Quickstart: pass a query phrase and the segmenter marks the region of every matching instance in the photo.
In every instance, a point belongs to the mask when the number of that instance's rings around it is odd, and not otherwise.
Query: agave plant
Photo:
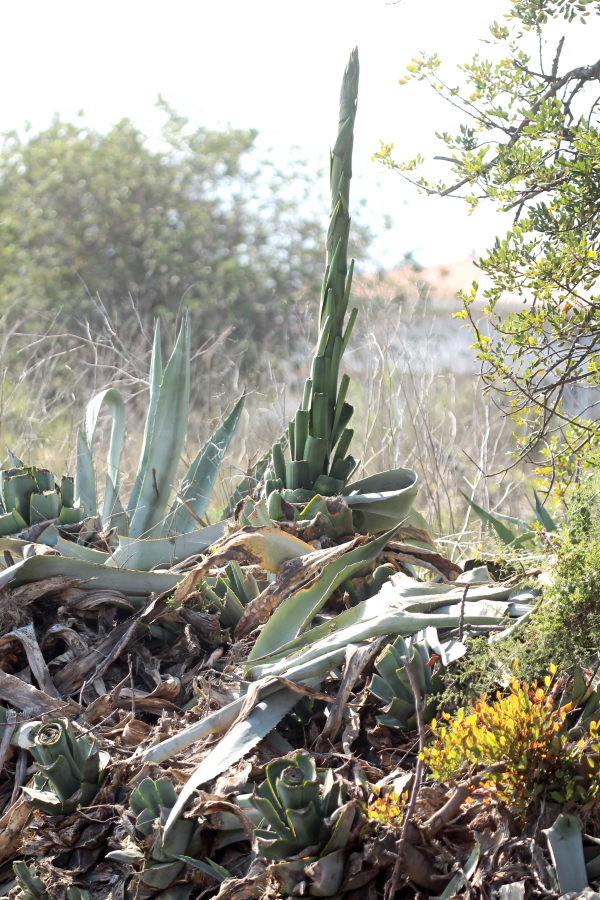
[[[445,683],[439,673],[431,674],[432,655],[430,646],[427,640],[415,641],[399,637],[384,649],[377,659],[375,665],[378,674],[374,674],[369,689],[372,694],[386,704],[384,714],[376,717],[379,724],[394,730],[416,728],[416,701],[402,657],[407,657],[425,705],[423,712],[424,723],[428,723],[435,717],[440,696]]]
[[[346,789],[344,783],[335,780],[332,770],[327,770],[321,783],[314,761],[307,754],[297,753],[293,759],[282,759],[271,762],[266,768],[266,781],[254,791],[251,803],[263,814],[268,827],[255,829],[256,850],[258,855],[274,861],[269,870],[287,894],[297,894],[300,883],[305,882],[307,893],[312,896],[335,896],[341,886],[349,838],[356,810],[355,802],[346,802]]]
[[[481,521],[492,529],[502,544],[513,549],[518,549],[529,543],[535,542],[538,534],[531,525],[519,518],[499,513],[493,514],[486,511],[461,491],[464,498]],[[535,524],[546,531],[547,536],[557,533],[557,525],[542,503],[536,491],[534,489],[534,505],[528,497],[527,499],[535,518]],[[509,525],[515,526],[522,533],[512,531]]]
[[[86,409],[84,430],[77,433],[77,465],[75,479],[64,477],[58,487],[49,471],[25,466],[10,453],[11,468],[0,473],[3,509],[0,518],[0,536],[14,535],[31,524],[46,522],[48,527],[40,534],[27,538],[55,546],[63,555],[107,565],[147,571],[161,563],[171,564],[204,551],[226,531],[224,522],[206,528],[203,521],[221,461],[231,440],[243,408],[244,396],[240,397],[227,417],[197,454],[177,491],[176,476],[186,436],[189,410],[190,360],[190,327],[187,315],[180,329],[174,350],[163,373],[159,321],[155,330],[150,373],[150,396],[140,459],[126,511],[121,501],[120,460],[126,422],[125,404],[120,392],[112,387],[93,397]],[[104,405],[113,417],[102,511],[99,517],[93,447],[100,411]],[[83,547],[97,529],[97,521],[107,532],[114,528],[118,536],[111,553],[94,553],[95,546]],[[89,534],[77,533],[77,543],[65,539],[64,527],[89,522]]]
[[[0,536],[12,534],[33,525],[52,521],[64,526],[80,523],[84,516],[83,510],[75,508],[74,481],[65,475],[58,486],[51,471],[35,467],[27,467],[11,453],[10,458],[11,468],[0,471],[0,495],[1,505],[0,524]]]
[[[172,887],[187,862],[206,871],[220,881],[229,874],[218,867],[192,858],[202,850],[201,826],[193,819],[180,819],[165,837],[163,831],[166,820],[177,799],[177,794],[171,781],[165,777],[155,781],[146,777],[132,793],[130,799],[130,809],[135,817],[135,831],[140,843],[132,843],[123,850],[109,852],[106,857],[128,863],[143,861],[143,868],[139,877],[141,882],[148,887],[162,892],[169,889],[168,900],[185,900],[191,892],[194,884],[188,883]],[[143,842],[149,843],[149,856],[138,844]]]
[[[333,495],[340,493],[358,463],[348,453],[354,431],[348,427],[354,409],[346,400],[350,378],[345,374],[339,382],[339,369],[358,311],[353,309],[345,326],[352,279],[353,261],[348,274],[347,253],[350,224],[349,203],[354,125],[356,113],[359,73],[358,52],[356,48],[352,53],[344,74],[340,96],[338,132],[330,161],[330,219],[326,242],[327,258],[321,298],[318,339],[310,376],[306,381],[302,405],[289,425],[289,441],[290,459],[286,462],[281,442],[275,442],[271,452],[271,463],[265,474],[265,492],[268,497],[274,490],[283,491],[284,498],[291,502],[307,502],[314,494]]]
[[[47,900],[48,896],[44,882],[37,876],[33,868],[29,868],[24,861],[15,861],[13,864],[13,869],[16,885],[20,888],[20,892],[14,896],[13,894],[13,900]],[[67,900],[89,900],[89,892],[81,889],[74,885],[70,885],[66,891],[66,896]],[[0,900],[9,900],[7,898],[2,897]]]
[[[91,804],[103,780],[110,758],[106,753],[99,751],[95,742],[86,736],[76,738],[70,721],[66,719],[52,719],[46,723],[26,723],[27,729],[22,727],[15,737],[20,746],[27,746],[34,758],[38,775],[34,776],[34,788],[24,787],[28,802],[36,808],[51,815],[64,815],[72,813],[81,805],[87,806]]]
[[[150,373],[150,396],[141,454],[132,491],[125,511],[120,498],[120,457],[125,428],[125,410],[123,398],[118,390],[110,389],[95,396],[87,407],[84,432],[78,434],[78,453],[75,493],[87,513],[94,516],[97,507],[95,475],[92,455],[94,438],[100,409],[104,403],[113,417],[102,518],[107,526],[116,526],[121,541],[113,557],[115,563],[133,568],[147,569],[164,560],[173,561],[207,549],[224,531],[224,524],[205,528],[202,518],[206,512],[220,463],[236,428],[244,404],[244,396],[240,397],[230,414],[197,454],[181,483],[181,491],[176,491],[176,476],[187,430],[189,411],[190,361],[190,335],[189,316],[185,316],[173,352],[163,374],[159,321],[156,325]],[[174,540],[178,544],[175,554],[173,548]],[[176,497],[169,504],[173,491]]]

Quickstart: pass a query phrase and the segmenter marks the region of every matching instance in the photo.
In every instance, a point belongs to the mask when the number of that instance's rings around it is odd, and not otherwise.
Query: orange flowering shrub
[[[545,689],[513,679],[507,696],[503,697],[498,693],[496,702],[490,703],[485,695],[452,717],[444,713],[444,723],[431,722],[435,741],[420,754],[434,777],[444,782],[465,779],[495,763],[505,763],[505,770],[490,774],[477,788],[523,812],[535,794],[546,795],[560,803],[575,797],[584,801],[596,795],[600,783],[592,754],[599,754],[598,723],[591,723],[589,739],[572,743],[563,725],[571,704],[556,708],[550,692],[551,678],[546,676]],[[585,766],[581,766],[584,751],[586,755]],[[553,676],[557,668],[551,667]]]

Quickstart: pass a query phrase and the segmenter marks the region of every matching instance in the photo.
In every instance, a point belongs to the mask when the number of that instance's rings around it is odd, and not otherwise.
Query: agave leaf
[[[59,800],[62,802],[68,801],[80,788],[80,783],[74,776],[71,770],[71,767],[65,756],[59,755],[51,765],[38,766],[40,772],[48,778]]]
[[[167,778],[160,778],[154,783],[160,799],[160,804],[162,807],[170,809],[174,806],[177,800],[177,794],[171,781]]]
[[[30,499],[32,493],[39,490],[32,468],[21,470],[10,470],[6,473],[3,472],[3,480],[2,485],[4,506],[7,512],[17,511],[29,525]]]
[[[528,500],[539,524],[548,532],[557,532],[557,525],[548,512],[542,503],[536,491],[534,489],[535,506]]]
[[[320,660],[322,665],[329,661],[329,668],[338,665],[344,660],[346,646],[351,643],[355,644],[373,637],[386,634],[396,634],[411,635],[429,626],[440,628],[455,628],[459,626],[461,619],[460,615],[420,614],[413,615],[402,611],[395,610],[361,621],[337,631],[333,620],[325,624],[332,626],[330,634],[306,646],[297,655],[278,658],[271,662],[260,662],[253,667],[247,666],[248,677],[255,681],[265,677],[291,676],[288,671],[301,672],[303,678],[316,676],[325,672],[326,668],[321,669],[315,664]],[[498,624],[502,621],[501,617],[489,615],[485,616],[464,616],[465,624]]]
[[[451,880],[442,893],[439,900],[449,900],[457,894],[461,887],[465,885],[465,879],[470,881],[477,868],[481,854],[482,848],[480,837],[477,832],[473,832],[476,839],[476,843],[470,855],[461,872],[457,873]]]
[[[530,526],[523,520],[517,517],[514,517],[509,515],[496,512],[495,517],[501,521],[516,525],[524,531],[530,531]]]
[[[282,688],[259,703],[246,719],[234,725],[224,737],[210,752],[196,769],[181,791],[176,805],[171,811],[164,830],[165,837],[178,819],[194,791],[201,785],[212,780],[244,756],[281,721],[298,700],[298,694],[290,689]]]
[[[518,537],[512,542],[511,547],[515,549],[519,548],[523,546],[530,541],[535,540],[536,536],[535,532],[530,530],[523,534]]]
[[[0,536],[4,536],[13,534],[27,527],[27,523],[23,517],[15,510],[0,516]]]
[[[290,856],[294,856],[302,850],[301,846],[298,842],[291,840],[284,840],[274,837],[272,832],[256,828],[254,834],[257,846],[258,855],[270,859],[277,861],[287,861]],[[304,861],[292,861],[286,865],[290,867],[306,862]],[[304,864],[300,868],[304,870]]]
[[[370,692],[381,701],[387,705],[391,704],[393,701],[395,696],[392,689],[384,678],[379,675],[374,674],[369,688]]]
[[[159,859],[155,851],[160,850],[170,858],[177,857],[177,855],[185,852],[189,845],[196,824],[193,820],[187,819],[180,819],[172,828],[167,836],[158,839],[156,847],[152,854]]]
[[[126,414],[124,401],[121,392],[114,388],[109,388],[96,395],[89,403],[86,409],[85,420],[86,441],[91,454],[93,454],[93,443],[99,415],[102,404],[106,404],[112,418],[112,426],[108,457],[108,475],[118,496],[120,488],[120,458],[125,429]]]
[[[32,493],[30,499],[30,513],[29,520],[31,525],[41,522],[52,519],[58,518],[60,512],[61,504],[59,495],[55,489],[41,493]]]
[[[542,829],[547,838],[551,856],[557,875],[561,895],[573,892],[579,893],[588,887],[580,824],[574,816],[560,814],[550,829]]]
[[[147,867],[139,876],[141,882],[151,887],[163,890],[170,886],[184,868],[184,862],[175,862],[161,863]]]
[[[132,863],[144,858],[145,856],[144,852],[140,850],[137,846],[131,844],[124,850],[112,851],[106,854],[106,858],[108,858],[127,863]]]
[[[388,646],[376,661],[375,666],[378,673],[392,690],[395,697],[399,698],[407,703],[411,703],[412,698],[411,691],[406,686],[400,678],[398,672],[398,665],[400,661],[397,659],[392,647]]]
[[[45,890],[45,886],[42,880],[33,874],[33,868],[31,871],[24,861],[17,861],[13,863],[13,871],[17,878],[22,889],[27,890],[37,897],[40,897]]]
[[[143,779],[136,791],[142,799],[146,809],[150,810],[156,818],[160,815],[161,797],[155,783],[151,778],[148,777]]]
[[[151,539],[120,535],[118,547],[113,554],[109,565],[142,571],[147,571],[160,564],[169,567],[195,554],[203,553],[224,535],[226,526],[222,521],[210,526],[176,536]]]
[[[128,515],[130,519],[137,506],[143,479],[147,468],[148,458],[155,417],[157,403],[163,374],[162,367],[161,341],[160,334],[160,318],[156,321],[149,377],[149,402],[143,437],[142,449],[136,475],[128,504]]]
[[[152,592],[159,594],[174,588],[181,579],[181,575],[164,573],[135,571],[120,569],[107,565],[98,565],[88,561],[56,556],[33,556],[6,569],[0,575],[0,586],[14,580],[15,587],[58,575],[64,575],[83,581],[94,580],[94,588],[120,591],[128,596],[145,597]]]
[[[13,454],[11,450],[7,446],[7,453],[9,458],[9,462],[11,467],[16,468],[24,467],[26,465],[20,459]]]
[[[23,791],[28,795],[27,800],[38,809],[51,815],[59,815],[63,814],[64,804],[59,800],[54,792],[50,791],[41,791],[36,789],[23,786]]]
[[[187,430],[189,410],[190,358],[190,336],[189,315],[186,316],[181,326],[176,344],[163,376],[156,405],[153,424],[145,469],[141,473],[141,485],[137,505],[131,517],[129,534],[131,538],[150,537],[161,537],[164,527],[165,510],[174,483]]]
[[[78,430],[77,443],[77,458],[75,482],[75,489],[76,503],[83,508],[86,516],[95,516],[97,512],[97,504],[95,474],[92,457],[84,434]]]
[[[85,512],[83,508],[72,508],[63,506],[61,510],[60,509],[59,521],[62,526],[81,523],[85,517]]]
[[[277,573],[283,562],[314,552],[314,548],[310,545],[296,537],[283,531],[277,527],[261,526],[256,528],[245,528],[237,532],[219,546],[217,553],[225,562],[229,549],[235,550],[237,555],[242,551],[246,551],[255,562],[270,572]]]
[[[228,870],[209,859],[205,861],[197,860],[185,855],[178,855],[176,858],[183,862],[204,872],[219,882],[223,881],[231,876]]]
[[[250,660],[276,651],[284,644],[294,639],[312,619],[339,585],[377,557],[387,542],[393,537],[399,525],[371,543],[357,547],[325,567],[321,576],[310,586],[299,591],[282,602],[269,619],[259,636],[249,657]]]
[[[63,557],[82,560],[101,565],[105,564],[110,558],[110,554],[92,548],[84,545],[80,545],[62,538],[58,533],[55,526],[49,526],[38,539],[38,543],[47,543],[59,550]],[[50,543],[50,533],[56,532],[56,536],[54,542]]]
[[[317,782],[317,769],[314,760],[303,753],[297,753],[295,757],[295,763],[303,772],[306,782]]]
[[[343,848],[323,856],[318,860],[306,867],[306,872],[312,880],[309,891],[311,896],[332,897],[337,894],[342,883],[347,851]]]
[[[278,812],[276,808],[271,801],[255,794],[253,798],[253,802],[256,808],[261,814],[273,830],[271,836],[277,835],[278,838],[289,841],[294,841],[294,835],[288,825],[283,821],[282,816]]]
[[[408,702],[396,697],[394,697],[390,704],[384,708],[385,715],[394,719],[406,726],[410,718],[414,717],[415,711],[415,703]]]
[[[204,517],[222,460],[229,445],[238,423],[244,405],[245,392],[238,400],[230,414],[204,445],[191,465],[182,482],[181,492],[187,504],[199,518]],[[169,519],[168,532],[179,534],[197,529],[198,523],[177,498],[172,507]]]
[[[322,819],[315,808],[315,804],[312,800],[305,809],[287,809],[286,814],[294,833],[296,840],[304,847],[312,846],[318,841],[322,823]]]
[[[472,500],[461,490],[460,492],[481,521],[493,528],[500,540],[507,546],[513,544],[517,536],[495,516],[484,510]]]
[[[346,486],[343,491],[344,498],[352,510],[355,529],[362,533],[377,534],[390,529],[397,523],[405,519],[409,513],[417,493],[417,474],[410,469],[398,468],[370,476]]]
[[[105,488],[102,516],[102,521],[105,528],[108,529],[116,527],[118,535],[128,536],[129,530],[129,519],[123,508],[117,492],[110,476],[107,473]]]

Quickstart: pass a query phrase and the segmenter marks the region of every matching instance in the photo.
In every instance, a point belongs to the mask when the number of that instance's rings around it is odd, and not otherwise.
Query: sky
[[[427,198],[370,159],[381,141],[395,143],[398,158],[407,159],[419,152],[428,159],[441,150],[433,132],[455,129],[460,118],[422,84],[398,85],[407,64],[421,50],[436,51],[447,66],[451,81],[459,82],[455,65],[488,48],[480,43],[491,20],[501,19],[509,0],[463,0],[458,4],[442,0],[304,0],[300,4],[273,0],[171,0],[167,3],[150,0],[87,0],[22,0],[0,5],[1,34],[0,77],[4,92],[0,106],[0,131],[22,127],[26,120],[37,130],[46,126],[55,112],[71,120],[83,109],[86,121],[103,130],[127,115],[150,135],[156,135],[161,120],[154,107],[158,94],[192,121],[212,127],[228,124],[259,129],[259,148],[272,150],[275,160],[284,162],[293,144],[313,163],[323,162],[335,137],[339,84],[350,50],[358,44],[361,68],[354,155],[354,194],[367,198],[370,222],[379,236],[373,248],[377,262],[389,268],[411,250],[424,265],[456,261],[483,251],[508,224],[507,216],[485,207],[469,217],[466,205],[455,199]],[[569,25],[563,59],[576,65],[596,61],[598,29],[597,19],[575,37]],[[445,177],[447,164],[434,162],[430,172]],[[392,216],[393,226],[384,231],[385,216]]]

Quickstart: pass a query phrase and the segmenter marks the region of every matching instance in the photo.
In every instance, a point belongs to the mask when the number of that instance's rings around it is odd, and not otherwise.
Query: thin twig
[[[129,678],[130,678],[132,698],[131,696],[131,708],[132,720],[135,719],[135,688],[133,675],[132,662],[132,658],[131,654],[128,654]]]

